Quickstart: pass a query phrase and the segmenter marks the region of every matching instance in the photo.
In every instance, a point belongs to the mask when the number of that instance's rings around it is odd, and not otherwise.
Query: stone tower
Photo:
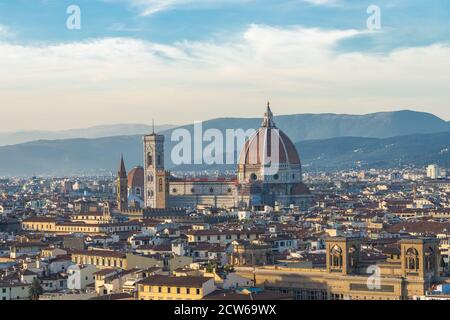
[[[359,261],[359,255],[361,248],[360,239],[351,237],[331,237],[326,240],[326,265],[329,272],[345,274],[346,275],[356,273],[358,273]]]
[[[128,183],[127,174],[122,154],[118,173],[117,180],[117,203],[118,209],[119,211],[123,211],[127,209],[128,205]]]
[[[145,189],[144,198],[144,207],[162,209],[167,208],[168,204],[169,182],[169,174],[164,167],[164,136],[153,133],[152,134],[144,136],[144,191]]]
[[[438,277],[439,273],[440,260],[439,245],[439,240],[432,238],[420,238],[418,239],[404,239],[400,240],[400,244],[402,264],[402,273],[404,277],[423,279],[430,281]]]

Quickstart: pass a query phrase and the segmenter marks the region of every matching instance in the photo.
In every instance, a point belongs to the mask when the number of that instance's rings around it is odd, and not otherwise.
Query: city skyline
[[[2,127],[2,131],[33,130],[57,130],[118,123],[150,123],[153,117],[159,123],[182,124],[225,116],[252,117],[258,114],[261,101],[272,100],[279,114],[310,113],[338,113],[359,114],[406,109],[428,112],[450,121],[449,100],[450,66],[448,58],[450,54],[448,20],[450,11],[448,2],[442,1],[424,4],[419,1],[377,1],[381,15],[381,30],[369,30],[366,25],[370,1],[267,1],[209,1],[205,0],[165,1],[37,1],[0,1],[0,65],[5,75],[0,82],[3,117],[9,119]],[[81,30],[66,29],[67,8],[75,3],[81,10]]]
[[[71,301],[140,301],[160,318],[218,318],[259,316],[288,320],[301,305],[336,314],[336,309],[296,301],[347,301],[450,300],[450,26],[450,1],[434,0],[432,4],[417,0],[273,0],[0,0],[0,99],[2,123],[0,137],[0,306],[7,306],[8,301]],[[114,312],[113,305],[98,312]]]

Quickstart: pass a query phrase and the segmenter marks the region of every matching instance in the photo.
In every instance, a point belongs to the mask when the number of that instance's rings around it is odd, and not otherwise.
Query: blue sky
[[[448,68],[450,37],[450,0],[383,0],[126,0],[0,0],[0,67],[9,69],[11,81],[0,83],[0,97],[9,107],[6,112],[14,120],[2,130],[34,129],[55,129],[121,122],[147,122],[159,114],[159,122],[178,123],[222,116],[259,116],[266,100],[271,99],[277,113],[327,112],[346,113],[361,113],[408,108],[432,112],[450,121]],[[372,4],[380,6],[382,29],[376,33],[366,29],[367,7]],[[68,30],[65,26],[67,17],[66,8],[74,3],[81,8],[81,30]],[[125,104],[130,113],[120,113]],[[47,121],[50,115],[61,121]],[[31,115],[29,119],[23,119],[24,112]]]
[[[152,14],[143,15],[147,7],[156,7],[158,3],[170,3],[171,0],[140,1],[149,5],[133,5],[134,0],[2,0],[0,4],[0,22],[11,29],[19,41],[28,42],[55,42],[81,40],[96,37],[130,37],[165,43],[184,40],[203,40],[213,38],[219,34],[234,33],[244,29],[250,24],[263,24],[281,26],[301,25],[305,27],[333,29],[362,29],[366,27],[366,8],[373,3],[382,8],[382,26],[390,31],[378,37],[368,37],[349,42],[345,49],[364,50],[391,50],[395,47],[425,45],[443,41],[448,42],[450,38],[450,2],[446,0],[383,0],[342,0],[330,1],[330,4],[318,5],[312,1],[288,0],[206,0],[202,1],[188,0],[174,1],[173,5]],[[66,16],[65,9],[72,4],[78,5],[82,11],[82,30],[75,32],[65,29]]]

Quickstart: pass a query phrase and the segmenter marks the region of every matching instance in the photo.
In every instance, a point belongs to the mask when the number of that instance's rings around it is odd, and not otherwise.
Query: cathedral
[[[120,212],[127,208],[142,209],[193,208],[205,207],[229,209],[234,208],[245,209],[260,208],[266,205],[271,206],[297,206],[301,208],[307,207],[311,199],[311,194],[308,188],[302,181],[302,169],[299,155],[294,144],[284,132],[276,127],[271,110],[268,103],[261,126],[245,143],[240,153],[235,177],[203,178],[175,178],[165,169],[164,160],[164,136],[154,133],[144,136],[143,140],[144,156],[143,167],[139,166],[133,169],[127,176],[122,158],[117,180],[117,200]]]

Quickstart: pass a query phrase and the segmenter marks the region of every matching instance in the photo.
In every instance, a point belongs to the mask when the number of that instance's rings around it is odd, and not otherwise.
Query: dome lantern
[[[272,128],[276,128],[275,122],[274,122],[273,118],[273,114],[271,111],[270,106],[270,102],[267,102],[267,110],[264,115],[264,119],[262,125],[262,127]]]

